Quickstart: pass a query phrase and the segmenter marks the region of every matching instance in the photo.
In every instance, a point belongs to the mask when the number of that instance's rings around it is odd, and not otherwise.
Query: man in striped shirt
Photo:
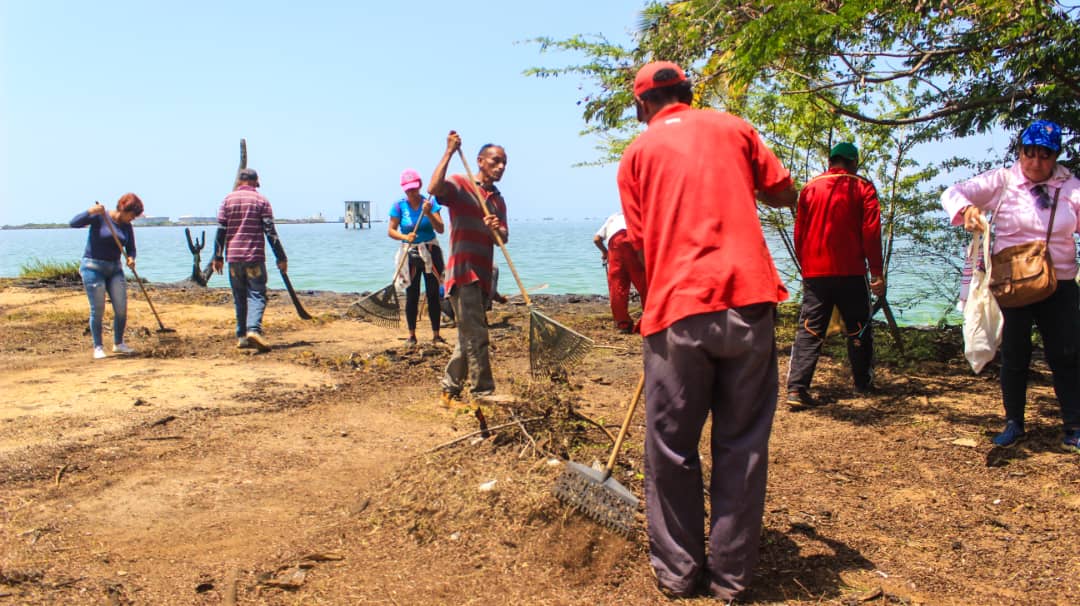
[[[213,269],[220,274],[227,256],[230,284],[233,292],[236,317],[237,348],[255,347],[262,352],[270,351],[269,343],[262,334],[262,318],[266,303],[266,284],[267,278],[264,237],[269,241],[281,272],[287,272],[287,258],[274,226],[273,212],[269,201],[258,192],[259,180],[256,170],[246,168],[239,171],[237,188],[225,197],[218,213],[218,230],[216,236]]]
[[[495,388],[489,357],[489,339],[485,313],[485,304],[492,294],[492,283],[494,232],[505,242],[508,237],[505,202],[495,183],[501,179],[507,163],[506,151],[499,145],[487,144],[481,148],[477,158],[478,167],[477,182],[470,183],[468,177],[458,174],[447,177],[447,168],[454,154],[461,148],[461,137],[452,130],[447,138],[446,149],[429,182],[428,192],[438,198],[439,203],[448,209],[451,224],[450,254],[446,270],[445,287],[450,296],[458,327],[458,341],[442,381],[442,401],[447,406],[462,393],[467,378],[474,396],[492,394]],[[488,213],[480,207],[477,196],[483,197]]]

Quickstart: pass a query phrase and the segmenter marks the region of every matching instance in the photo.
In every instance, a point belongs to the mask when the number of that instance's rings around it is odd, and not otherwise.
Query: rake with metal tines
[[[349,306],[344,315],[350,318],[370,321],[378,325],[390,328],[397,328],[400,323],[400,306],[395,282],[397,277],[408,258],[408,250],[403,252],[394,274],[394,280],[387,286],[356,301]],[[409,234],[416,234],[420,223],[419,218]]]
[[[626,415],[606,465],[601,471],[571,461],[567,462],[552,491],[560,501],[590,517],[604,526],[628,536],[632,534],[635,527],[635,515],[638,509],[638,499],[626,488],[611,477],[616,457],[628,431],[629,426],[643,391],[645,378],[642,374],[628,407]]]
[[[491,233],[502,252],[530,312],[530,341],[529,345],[531,374],[536,378],[548,377],[562,370],[568,365],[579,361],[593,348],[593,341],[552,319],[533,307],[527,291],[511,259],[504,242],[496,230],[492,229]],[[468,163],[459,147],[457,151],[465,169],[470,185],[468,191],[474,198],[486,217],[492,215],[487,205],[485,197],[479,190]]]

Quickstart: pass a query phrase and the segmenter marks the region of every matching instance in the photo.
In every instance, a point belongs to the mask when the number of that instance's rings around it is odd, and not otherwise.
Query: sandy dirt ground
[[[153,286],[149,290],[164,324],[177,332],[163,334],[136,288],[130,288],[128,339],[137,354],[92,361],[85,295],[79,287],[34,288],[7,280],[0,292],[0,604],[660,604],[668,601],[654,589],[644,529],[624,538],[563,507],[550,492],[565,457],[590,465],[605,458],[640,370],[640,338],[612,332],[605,300],[592,297],[537,297],[545,313],[601,344],[556,381],[533,381],[528,372],[528,310],[521,304],[496,305],[490,316],[499,399],[479,404],[491,432],[482,437],[474,405],[441,406],[437,384],[451,349],[430,344],[430,330],[421,322],[419,347],[406,347],[406,331],[341,318],[353,295],[300,293],[314,321],[299,320],[284,293],[272,292],[265,327],[274,349],[266,354],[234,349],[232,300],[228,290]],[[916,362],[901,357],[883,329],[879,331],[878,395],[852,396],[841,342],[829,343],[814,385],[827,405],[800,413],[779,408],[773,434],[762,554],[749,604],[1074,604],[1080,601],[1080,456],[1060,452],[1058,410],[1045,364],[1033,367],[1027,443],[1008,451],[992,448],[988,438],[1002,423],[995,368],[976,378],[963,362],[955,331],[908,331]],[[615,478],[641,497],[643,411],[637,412]],[[794,322],[786,308],[778,335],[782,384]]]

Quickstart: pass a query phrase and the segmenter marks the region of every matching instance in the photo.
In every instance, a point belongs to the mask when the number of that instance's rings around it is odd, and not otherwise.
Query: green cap
[[[844,158],[854,162],[858,162],[858,151],[854,144],[847,142],[841,142],[832,148],[829,154],[829,158],[838,157]]]

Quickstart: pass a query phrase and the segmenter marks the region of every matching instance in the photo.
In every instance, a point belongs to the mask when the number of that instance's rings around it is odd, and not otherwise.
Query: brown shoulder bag
[[[1055,193],[1045,240],[1028,242],[1008,247],[992,255],[991,264],[990,289],[1001,308],[1017,308],[1041,301],[1052,295],[1056,290],[1057,282],[1052,259],[1049,248],[1049,244],[1060,191],[1059,187]]]

